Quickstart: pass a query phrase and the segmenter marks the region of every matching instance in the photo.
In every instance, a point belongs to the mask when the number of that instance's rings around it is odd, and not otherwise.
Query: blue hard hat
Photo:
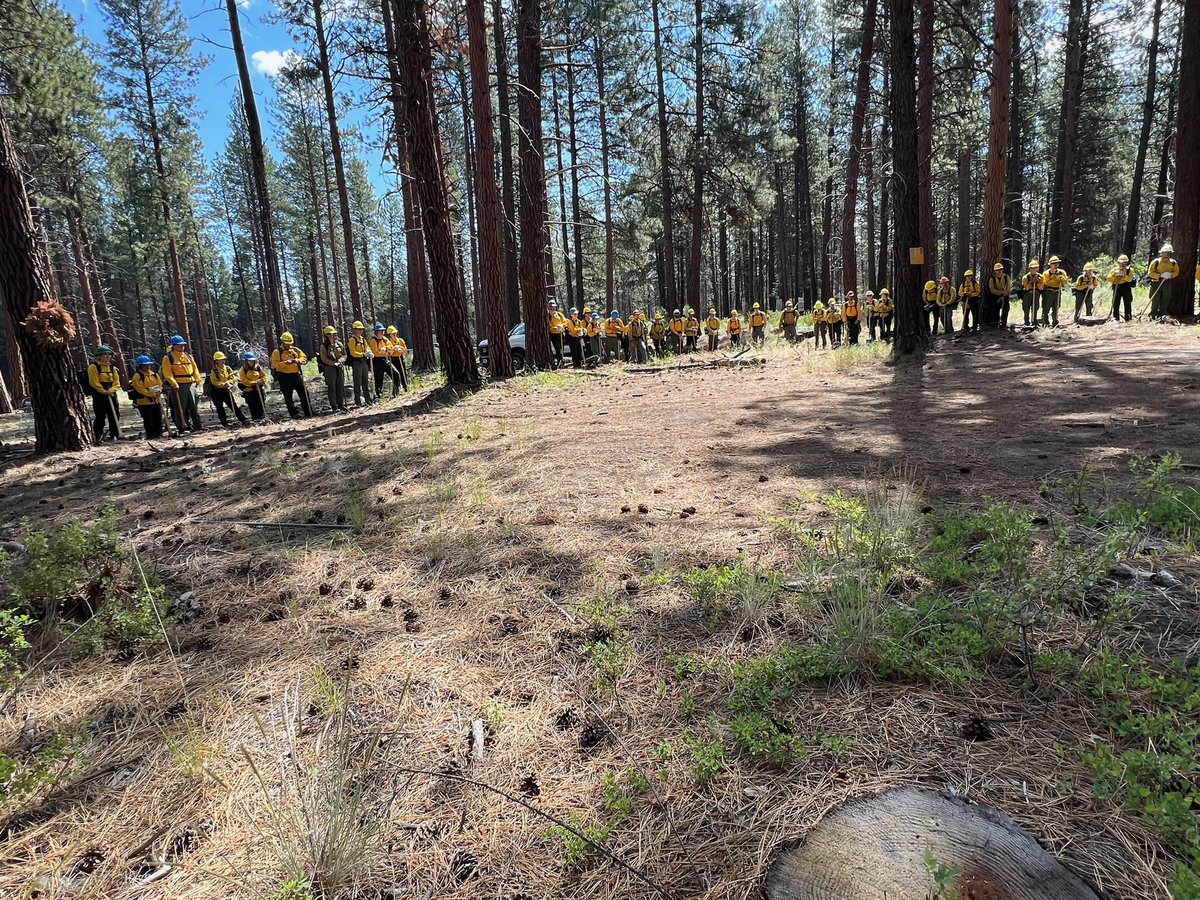
[[[569,310],[569,314],[576,315],[578,314],[578,309],[575,307],[571,307]]]
[[[143,354],[138,356],[136,360],[136,365],[140,366],[145,365],[152,365],[153,361],[151,357],[147,355]]]
[[[175,335],[170,338],[170,344],[173,346],[185,346],[187,343],[181,335]]]
[[[374,326],[373,331],[386,331],[384,324],[380,323],[381,322],[376,322]]]
[[[242,359],[248,362],[257,360],[256,353],[249,351],[247,351],[242,354]]]
[[[620,317],[619,316],[619,312],[615,309],[611,311],[610,316],[614,318]]]

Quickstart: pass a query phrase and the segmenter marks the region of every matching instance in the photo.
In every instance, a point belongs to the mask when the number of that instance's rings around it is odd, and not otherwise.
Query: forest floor
[[[391,735],[358,776],[390,784],[382,833],[350,863],[354,897],[630,898],[656,894],[633,874],[536,814],[541,809],[571,823],[676,897],[756,897],[767,858],[845,800],[910,782],[1000,807],[1107,897],[1168,898],[1179,847],[1106,785],[1096,746],[1118,746],[1100,694],[1085,688],[1101,648],[1142,655],[1151,669],[1200,650],[1200,558],[1177,544],[1139,565],[1168,567],[1181,582],[1131,602],[1129,618],[1056,612],[1035,624],[1036,664],[1013,649],[964,661],[965,674],[880,666],[866,625],[834,663],[794,655],[846,630],[811,587],[845,507],[830,495],[916,497],[911,540],[948,516],[1001,501],[1048,528],[1108,499],[1135,495],[1131,459],[1179,452],[1183,482],[1200,466],[1200,329],[1113,325],[1017,335],[962,336],[940,341],[922,363],[886,365],[879,350],[818,352],[773,344],[762,366],[529,375],[440,407],[392,402],[345,415],[6,462],[0,475],[0,538],[97,516],[111,504],[120,530],[173,599],[191,591],[198,613],[169,627],[170,645],[49,659],[19,683],[0,709],[0,746],[14,758],[56,735],[73,735],[56,781],[6,805],[0,895],[174,897],[305,896],[301,886],[281,886],[287,851],[278,816],[298,771],[286,761],[324,734],[326,757],[337,758],[341,729]],[[349,525],[343,530],[245,527],[244,520]],[[898,600],[915,607],[931,575],[922,570]],[[283,728],[287,702],[299,703],[300,735]],[[528,805],[473,786],[462,778],[489,783]],[[1054,552],[1039,536],[1039,560]]]

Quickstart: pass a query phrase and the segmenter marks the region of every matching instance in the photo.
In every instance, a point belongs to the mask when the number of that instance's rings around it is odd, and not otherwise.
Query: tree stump
[[[924,900],[938,896],[927,856],[937,865],[961,871],[952,886],[960,900],[1099,900],[1093,890],[1062,865],[1012,820],[997,810],[908,786],[890,790],[874,798],[853,802],[832,813],[811,830],[800,844],[777,854],[766,874],[765,889],[767,900]]]

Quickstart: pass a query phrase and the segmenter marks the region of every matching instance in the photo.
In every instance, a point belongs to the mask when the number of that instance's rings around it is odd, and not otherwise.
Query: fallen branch
[[[254,521],[238,520],[233,521],[213,520],[205,520],[205,524],[232,525],[240,525],[249,527],[278,528],[291,528],[325,530],[352,530],[355,526],[351,524],[285,522]]]

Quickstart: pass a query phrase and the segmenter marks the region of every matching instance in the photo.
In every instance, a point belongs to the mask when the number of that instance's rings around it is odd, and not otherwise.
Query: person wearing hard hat
[[[1110,317],[1118,323],[1121,319],[1121,306],[1124,305],[1125,321],[1132,321],[1133,288],[1135,276],[1130,266],[1130,259],[1128,255],[1122,253],[1106,277],[1112,288],[1112,306]]]
[[[1033,260],[1029,264],[1027,273],[1022,277],[1021,286],[1022,309],[1025,326],[1036,326],[1038,321],[1040,297],[1043,285],[1043,280],[1039,260]]]
[[[1058,256],[1051,256],[1048,262],[1048,267],[1042,276],[1042,327],[1057,327],[1059,323],[1059,312],[1061,301],[1061,293],[1063,289],[1070,281],[1067,272],[1060,267],[1061,261]]]
[[[203,430],[198,409],[196,387],[201,381],[201,374],[195,361],[187,351],[187,343],[179,334],[170,337],[170,346],[160,367],[160,372],[170,395],[169,408],[177,430],[182,433],[185,429],[198,432]]]
[[[799,320],[799,315],[792,300],[786,300],[780,316],[780,328],[786,340],[790,343],[794,344],[797,340],[797,324]]]
[[[153,371],[153,361],[150,356],[143,354],[136,357],[136,370],[130,381],[130,395],[141,418],[146,439],[157,439],[163,435],[163,419],[161,402],[163,386],[162,378]]]
[[[650,324],[649,334],[654,350],[655,356],[660,359],[666,355],[666,351],[667,331],[662,312],[656,312],[651,326]]]
[[[294,345],[294,339],[290,332],[285,332],[280,335],[280,346],[275,349],[271,356],[271,365],[282,392],[290,416],[294,419],[311,417],[312,414],[304,381],[302,369],[308,359],[303,351]],[[295,394],[299,395],[302,413],[295,405]]]
[[[580,318],[578,308],[571,307],[568,312],[568,317],[565,328],[565,336],[572,363],[573,369],[581,369],[583,356],[582,351],[582,343],[586,336],[586,323]]]
[[[118,408],[117,394],[120,387],[119,373],[113,365],[113,349],[105,344],[100,344],[94,352],[94,361],[87,367],[87,380],[90,394],[92,398],[94,415],[93,426],[94,442],[98,444],[103,442],[106,424],[111,438],[114,442],[119,439]]]
[[[861,312],[860,317],[860,322],[865,322],[868,327],[868,340],[872,342],[876,340],[876,316],[875,309],[877,302],[877,298],[872,290],[868,289],[863,294],[860,301]]]
[[[256,354],[252,351],[245,351],[242,355],[242,363],[237,372],[238,385],[243,397],[246,401],[253,421],[262,421],[265,417],[265,397],[266,383],[265,372],[258,363]]]
[[[386,332],[389,346],[389,366],[391,370],[393,382],[392,397],[398,396],[400,386],[407,393],[410,388],[406,363],[408,348],[405,340],[401,337],[395,325],[389,325]]]
[[[631,318],[625,329],[629,342],[629,351],[632,355],[632,362],[639,364],[645,364],[648,360],[646,343],[647,325],[640,310],[634,310],[631,314]]]
[[[812,316],[814,327],[814,347],[818,349],[829,347],[829,326],[826,320],[827,309],[823,301],[817,300],[813,307]]]
[[[686,321],[683,317],[679,309],[675,309],[668,323],[669,327],[671,350],[675,353],[682,353],[684,344],[684,335],[686,327]]]
[[[836,297],[830,297],[827,302],[826,309],[826,320],[829,327],[829,335],[832,347],[836,349],[841,346],[843,339],[844,323],[842,315],[842,306]]]
[[[219,350],[212,355],[212,364],[206,378],[206,393],[213,403],[222,427],[229,427],[226,409],[227,407],[235,413],[239,423],[246,424],[247,420],[241,409],[234,400],[231,389],[236,379],[236,373],[226,364],[227,356]]]
[[[721,326],[721,321],[715,308],[710,308],[708,315],[704,323],[704,331],[707,338],[707,348],[710,352],[718,350]]]
[[[334,326],[326,325],[323,329],[322,339],[318,349],[318,365],[327,388],[327,398],[331,412],[346,411],[345,400],[345,373],[344,368],[347,362],[347,355]]]
[[[992,274],[988,281],[984,310],[984,323],[988,328],[1006,327],[1009,308],[1009,298],[1012,287],[1011,277],[1007,275],[1003,263],[998,262],[993,265]]]
[[[861,332],[862,306],[854,290],[848,290],[841,309],[842,320],[845,324],[847,341],[849,346],[857,346]]]
[[[935,295],[935,301],[944,333],[951,336],[954,332],[953,314],[958,302],[957,294],[948,277],[943,275],[939,279]]]
[[[385,382],[389,374],[390,366],[389,361],[391,349],[390,344],[386,336],[386,329],[383,323],[377,321],[374,325],[372,335],[368,340],[374,388],[374,396],[377,401],[382,397]]]
[[[736,307],[731,310],[728,318],[726,322],[726,334],[729,336],[730,348],[740,346],[743,325],[739,312]]]
[[[590,359],[599,359],[601,351],[601,337],[603,328],[598,311],[592,311],[586,317],[587,351],[585,355]]]
[[[938,332],[938,328],[940,320],[940,311],[937,305],[937,282],[930,280],[924,284],[921,298],[922,310],[927,319],[926,325],[928,334],[935,336]]]
[[[621,339],[624,333],[624,323],[619,314],[618,310],[613,309],[604,323],[604,358],[606,362],[611,360],[620,361],[621,357]]]
[[[685,353],[693,353],[697,351],[697,343],[701,328],[700,321],[697,316],[694,308],[688,307],[686,313],[684,333],[685,341]]]
[[[894,308],[889,288],[883,287],[875,301],[874,309],[880,322],[881,338],[884,342],[890,342]]]
[[[1150,283],[1151,305],[1151,319],[1160,319],[1168,315],[1172,291],[1172,280],[1179,276],[1179,265],[1173,257],[1173,247],[1169,242],[1161,247],[1159,256],[1150,262],[1147,273]]]
[[[967,269],[964,273],[963,279],[958,288],[958,297],[962,302],[964,311],[962,328],[964,332],[978,332],[982,310],[981,305],[982,284],[976,279],[974,269]]]
[[[760,303],[754,302],[752,308],[748,322],[750,329],[752,342],[761,348],[765,343],[765,334],[768,318],[766,314],[762,309]]]
[[[365,333],[365,327],[361,321],[354,321],[352,325],[352,334],[347,343],[347,351],[351,369],[354,401],[356,407],[361,407],[365,403],[369,404],[374,402],[368,381],[370,368],[371,352]]]
[[[1081,324],[1081,311],[1086,311],[1086,316],[1091,317],[1093,313],[1093,295],[1100,282],[1094,271],[1094,264],[1089,262],[1084,265],[1083,271],[1076,279],[1072,287],[1075,302],[1074,319],[1075,324]]]
[[[547,304],[549,327],[549,333],[552,352],[551,366],[556,369],[562,368],[564,362],[563,347],[566,328],[566,317],[559,311],[557,301],[551,300]]]

